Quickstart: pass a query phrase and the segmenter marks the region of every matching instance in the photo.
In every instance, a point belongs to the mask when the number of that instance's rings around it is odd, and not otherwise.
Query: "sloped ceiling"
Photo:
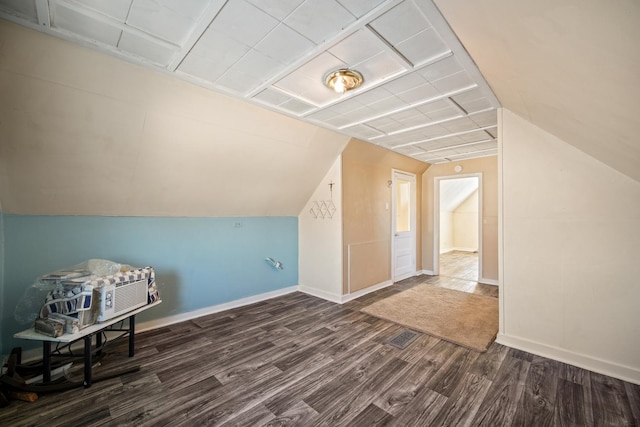
[[[445,212],[451,212],[453,211],[476,191],[478,190],[478,178],[474,177],[466,177],[468,178],[445,179],[440,181],[440,211]]]
[[[138,216],[297,216],[323,176],[349,141],[349,137],[245,102],[4,21],[0,20],[0,196],[4,213],[16,214]]]
[[[499,103],[447,24],[430,0],[0,0],[0,17],[125,59],[199,85],[383,147],[428,163],[440,163],[496,154],[496,109]],[[356,69],[364,75],[364,84],[359,88],[343,94],[334,93],[324,85],[324,76],[339,68]]]
[[[640,181],[640,49],[640,3],[636,0],[603,1],[599,0],[545,0],[529,1],[495,0],[472,1],[464,0],[434,0],[440,10],[474,60],[503,106],[531,122],[633,179]]]

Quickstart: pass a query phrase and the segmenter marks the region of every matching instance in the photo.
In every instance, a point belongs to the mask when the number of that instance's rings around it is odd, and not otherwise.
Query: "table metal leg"
[[[103,343],[102,336],[102,332],[98,332],[96,335],[96,346],[97,352],[96,350],[96,355],[100,355],[102,353],[102,349],[101,348]]]
[[[43,383],[47,383],[51,381],[51,341],[43,341]]]
[[[91,344],[92,340],[91,335],[84,337],[84,387],[90,387],[92,382],[92,357]]]
[[[133,315],[129,317],[129,357],[133,357],[135,352],[135,315]]]

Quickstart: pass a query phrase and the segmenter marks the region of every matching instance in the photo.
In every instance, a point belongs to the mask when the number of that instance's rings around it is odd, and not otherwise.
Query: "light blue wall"
[[[140,315],[142,321],[178,314],[296,285],[298,284],[298,232],[297,217],[189,218],[4,215],[5,261],[2,325],[2,348],[6,351],[17,345],[29,347],[27,342],[13,339],[11,335],[29,326],[16,324],[12,310],[28,286],[39,276],[58,269],[71,266],[91,258],[100,258],[137,266],[154,266],[163,304]],[[271,257],[283,263],[284,270],[275,270],[264,261],[265,257]]]

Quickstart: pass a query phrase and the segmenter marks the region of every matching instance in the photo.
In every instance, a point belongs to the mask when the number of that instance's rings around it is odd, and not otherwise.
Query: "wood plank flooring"
[[[187,426],[204,425],[245,426],[520,426],[640,426],[640,386],[628,383],[494,343],[486,353],[479,353],[423,334],[403,350],[384,344],[387,339],[404,330],[401,326],[361,313],[359,309],[387,296],[424,283],[497,297],[497,288],[457,278],[419,276],[365,296],[341,306],[297,292],[282,297],[138,334],[135,358],[126,357],[126,343],[114,343],[95,374],[119,367],[140,364],[141,371],[97,383],[88,388],[41,396],[35,403],[13,401],[9,407],[0,409],[0,426]]]
[[[439,275],[442,277],[457,278],[472,281],[478,281],[479,261],[479,257],[477,252],[470,252],[454,250],[440,255],[439,262]]]

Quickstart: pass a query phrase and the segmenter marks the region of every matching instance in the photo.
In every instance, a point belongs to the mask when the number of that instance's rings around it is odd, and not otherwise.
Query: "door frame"
[[[440,181],[453,179],[474,177],[478,178],[478,275],[477,282],[483,277],[482,265],[483,253],[482,249],[483,245],[482,234],[483,236],[483,213],[482,172],[475,173],[461,174],[434,177],[434,224],[433,233],[434,237],[433,242],[433,275],[439,275],[440,238]]]
[[[402,280],[409,277],[415,276],[417,272],[417,191],[417,175],[412,173],[396,169],[392,169],[391,174],[391,217],[391,280],[393,284],[398,280]],[[396,212],[396,175],[403,175],[410,178],[413,182],[411,194],[411,241],[412,259],[413,271],[408,275],[404,275],[397,279],[395,276],[395,234]]]

